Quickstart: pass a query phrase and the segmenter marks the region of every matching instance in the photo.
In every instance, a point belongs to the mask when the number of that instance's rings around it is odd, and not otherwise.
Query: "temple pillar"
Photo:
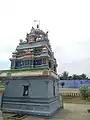
[[[16,62],[17,61],[13,60],[11,62],[11,69],[15,69],[15,66]]]

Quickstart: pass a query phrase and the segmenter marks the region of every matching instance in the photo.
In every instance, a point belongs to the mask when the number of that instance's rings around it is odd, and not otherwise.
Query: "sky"
[[[34,20],[40,20],[40,28],[44,30],[46,32],[48,29],[49,33],[49,37],[51,45],[58,63],[58,72],[60,75],[63,71],[67,70],[70,74],[77,73],[77,74],[86,73],[89,77],[90,75],[89,69],[90,65],[90,52],[89,54],[90,49],[89,44],[90,46],[90,0],[0,0],[0,69],[9,69],[10,67],[10,63],[9,58],[11,58],[13,52],[18,44],[20,39],[21,39],[25,40],[26,34],[27,33],[29,33],[32,26]]]

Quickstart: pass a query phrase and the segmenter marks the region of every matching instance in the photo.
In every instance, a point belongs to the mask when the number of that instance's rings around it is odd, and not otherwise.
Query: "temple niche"
[[[26,35],[26,39],[24,40],[20,39],[19,45],[17,46],[15,51],[12,53],[12,57],[10,58],[11,64],[11,69],[9,70],[2,71],[0,74],[0,78],[3,78],[4,80],[5,91],[2,97],[2,101],[1,102],[2,105],[1,110],[4,112],[17,113],[22,113],[26,114],[37,115],[51,116],[64,106],[63,105],[60,95],[59,97],[59,77],[57,73],[57,62],[53,52],[52,51],[50,43],[48,37],[48,32],[46,32],[46,33],[39,28],[39,26],[37,26],[37,28],[32,27],[30,33],[27,33]]]

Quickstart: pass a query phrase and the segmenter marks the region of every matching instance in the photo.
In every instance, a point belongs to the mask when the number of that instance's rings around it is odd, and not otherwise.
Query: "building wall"
[[[59,92],[58,81],[55,81],[55,96],[54,96],[53,85],[53,80],[49,80],[49,78],[44,78],[44,77],[42,78],[38,77],[40,78],[36,77],[38,78],[33,79],[35,78],[29,78],[31,79],[27,80],[25,78],[21,80],[9,80],[5,81],[6,89],[4,94],[5,98],[6,96],[9,97],[7,96],[12,97],[24,97],[23,94],[25,84],[26,85],[30,86],[29,87],[29,92],[28,96],[25,97],[35,98],[48,98],[46,97],[50,98],[60,95],[59,94]]]
[[[58,93],[59,92],[57,88],[57,82],[55,82],[55,95],[54,97],[53,90],[53,80],[48,79],[50,78],[46,78],[42,77],[44,78],[37,77],[35,80],[34,78],[29,80],[25,79],[19,80],[9,80],[5,81],[6,86],[6,90],[4,94],[3,101],[3,111],[8,112],[6,111],[11,112],[20,112],[20,111],[30,114],[28,113],[32,114],[35,114],[46,115],[54,113],[54,112],[60,108],[60,103]],[[23,85],[30,85],[29,94],[29,95],[24,97],[23,94]]]
[[[9,80],[9,83],[5,86],[7,86],[5,92],[5,96],[14,97],[23,97],[24,84],[25,85],[29,85],[29,93],[28,97],[37,97],[35,98],[39,97],[37,98],[42,97],[47,97],[48,96],[48,92],[47,89],[48,91],[47,87],[48,87],[46,83],[46,80],[41,80],[43,79],[39,80],[27,80],[23,79],[25,80]]]
[[[53,88],[53,80],[50,80],[48,84],[48,97],[50,98],[54,97]],[[59,82],[57,81],[55,81],[55,96],[59,96],[59,84],[58,86]]]
[[[63,82],[65,83],[63,87],[64,88],[81,88],[79,87],[83,84],[90,85],[90,80],[60,80],[59,82],[59,86],[61,89],[62,85],[61,87],[60,83]]]
[[[48,83],[48,97],[51,98],[53,97],[53,81],[50,80]]]

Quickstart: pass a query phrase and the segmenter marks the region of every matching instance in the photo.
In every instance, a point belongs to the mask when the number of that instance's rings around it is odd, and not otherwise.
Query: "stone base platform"
[[[15,113],[17,114],[20,113],[34,115],[47,116],[51,116],[55,113],[60,109],[60,105],[62,108],[62,100],[60,100],[59,93],[59,83],[57,75],[52,75],[49,71],[49,75],[48,73],[47,75],[45,71],[45,75],[37,76],[18,76],[10,76],[6,77],[4,82],[5,84],[5,91],[3,95],[1,104],[2,108],[2,112],[6,112]],[[18,75],[17,73],[16,75]]]
[[[60,102],[58,99],[58,97],[50,99],[44,100],[45,99],[41,100],[40,99],[38,100],[33,99],[31,103],[30,101],[32,100],[30,98],[29,101],[29,102],[24,103],[26,102],[19,102],[17,98],[17,102],[13,102],[15,101],[14,99],[10,100],[11,102],[9,102],[8,103],[9,99],[7,100],[4,98],[3,103],[2,112],[14,113],[18,114],[19,113],[32,115],[47,116],[51,116],[57,112],[59,109],[60,111],[60,104],[59,106]],[[29,100],[24,100],[27,101]],[[4,101],[6,101],[8,101],[6,102]],[[41,101],[43,102],[40,102]]]

